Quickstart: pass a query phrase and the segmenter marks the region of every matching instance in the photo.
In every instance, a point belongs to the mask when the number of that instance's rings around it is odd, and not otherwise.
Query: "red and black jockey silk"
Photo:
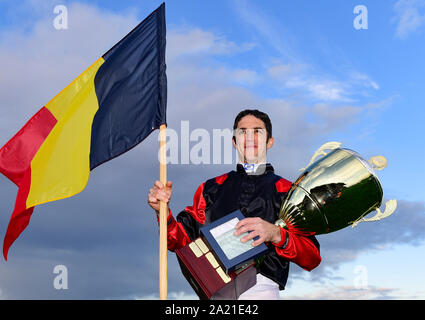
[[[188,206],[174,219],[170,211],[168,221],[168,248],[173,251],[185,245],[200,236],[200,228],[204,225],[214,221],[234,211],[239,209],[245,217],[259,217],[271,223],[275,222],[278,218],[281,205],[291,185],[289,181],[275,174],[273,167],[269,164],[263,165],[263,174],[257,175],[248,175],[242,165],[238,164],[236,170],[206,181],[200,185],[195,193],[192,206]],[[269,250],[262,262],[258,267],[258,272],[278,283],[281,290],[285,288],[287,280],[290,260],[307,270],[315,268],[320,262],[319,244],[314,236],[304,237],[291,234],[285,230],[281,229],[282,241],[277,244],[268,244]]]

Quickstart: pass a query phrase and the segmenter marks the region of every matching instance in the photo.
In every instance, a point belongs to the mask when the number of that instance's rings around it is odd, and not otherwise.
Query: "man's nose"
[[[249,141],[254,141],[255,137],[255,135],[253,131],[254,130],[247,130],[246,135],[246,140]]]

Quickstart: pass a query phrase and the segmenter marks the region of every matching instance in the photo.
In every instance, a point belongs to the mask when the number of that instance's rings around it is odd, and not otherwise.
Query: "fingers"
[[[150,191],[149,195],[148,196],[148,202],[151,203],[156,203],[159,201],[169,202],[171,197],[171,195],[169,192],[163,191]]]
[[[255,229],[261,224],[262,219],[256,217],[254,218],[246,218],[240,221],[236,224],[236,230],[235,235],[237,236],[243,233],[254,230]]]
[[[259,242],[257,241],[261,240],[260,243],[264,242],[264,240],[258,231],[251,231],[246,235],[241,238],[241,242],[247,242],[257,237],[259,238],[254,241],[255,242]]]
[[[251,245],[254,246],[260,245],[261,243],[265,242],[265,238],[264,237],[260,232],[256,231],[250,231],[252,232],[248,232],[248,234],[244,236],[239,240],[244,243],[253,240],[255,241],[252,241]]]
[[[148,203],[153,209],[158,210],[159,210],[159,205],[160,201],[167,202],[167,204],[170,200],[172,193],[172,183],[171,181],[167,181],[165,185],[160,181],[158,180],[154,182],[154,186],[149,190],[148,199]]]
[[[171,194],[170,193],[163,190],[156,190],[152,188],[153,189],[150,189],[148,197],[149,202],[154,202],[154,200],[158,200],[168,202],[171,196]]]
[[[154,184],[153,188],[150,189],[150,191],[156,192],[160,191],[164,191],[171,192],[172,190],[172,183],[171,181],[167,181],[165,187],[164,185],[161,181],[157,180]]]
[[[159,211],[159,207],[160,205],[159,201],[156,197],[152,195],[152,188],[148,196],[148,203],[155,211]]]
[[[260,238],[252,242],[252,246],[254,246],[254,247],[259,245],[265,242],[264,238]]]
[[[157,187],[155,188],[162,189],[164,187],[163,183],[161,181],[157,180],[157,182],[156,180],[154,184],[154,188]]]
[[[259,237],[251,243],[254,247],[264,242],[269,241],[269,230],[267,227],[269,223],[260,218],[257,217],[253,218],[246,218],[238,222],[236,226],[236,230],[234,234],[236,237],[247,232],[249,233],[245,235],[241,238],[241,242],[246,242],[251,240],[257,237]]]
[[[253,244],[251,245],[255,246],[264,242],[263,238],[261,236],[261,219],[257,218],[246,218],[240,221],[237,223],[236,228],[235,236],[239,236],[240,235],[248,232],[248,234],[247,234],[240,239],[240,241],[244,243],[249,241],[255,238],[256,237],[260,236],[260,238],[251,243]]]
[[[157,203],[158,201],[158,199],[150,194],[149,194],[148,198],[148,202],[151,203]]]
[[[167,181],[165,187],[164,185],[161,181],[157,180],[154,184],[154,188],[163,189],[164,187],[169,188],[173,187],[172,186],[172,181]]]

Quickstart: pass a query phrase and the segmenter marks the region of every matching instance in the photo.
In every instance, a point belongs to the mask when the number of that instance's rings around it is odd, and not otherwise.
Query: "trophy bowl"
[[[361,220],[368,221],[363,217],[376,209],[381,216],[380,208],[383,198],[383,190],[372,163],[367,161],[354,151],[344,148],[337,148],[307,167],[292,185],[285,200],[283,201],[278,219],[275,224],[296,233],[309,235],[313,234],[318,235],[334,232],[350,225],[355,225]],[[385,211],[385,216],[390,215],[396,209],[393,207]]]

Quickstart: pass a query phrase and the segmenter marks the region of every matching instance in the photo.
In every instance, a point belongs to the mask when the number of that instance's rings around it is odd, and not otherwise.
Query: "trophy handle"
[[[376,170],[383,170],[387,165],[387,161],[385,157],[381,156],[372,156],[368,161],[371,166]]]
[[[321,155],[325,156],[328,154],[324,151],[327,150],[333,150],[339,148],[341,144],[340,142],[328,142],[324,144],[315,152],[308,165],[300,170],[301,171],[303,171],[313,163],[317,157]]]
[[[381,212],[379,208],[376,209],[377,212],[376,215],[370,218],[360,218],[357,220],[353,222],[352,227],[353,228],[357,226],[360,222],[366,222],[377,221],[387,217],[394,213],[397,207],[397,200],[393,199],[386,202],[384,212]]]

